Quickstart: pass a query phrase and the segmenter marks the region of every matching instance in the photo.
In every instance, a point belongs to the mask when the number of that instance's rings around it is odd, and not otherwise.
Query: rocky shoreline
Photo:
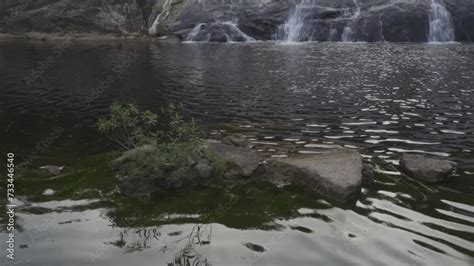
[[[408,1],[374,0],[360,2],[356,0],[310,0],[300,1],[263,0],[249,1],[173,0],[99,1],[95,2],[87,1],[82,2],[66,0],[50,1],[46,0],[34,1],[7,0],[0,3],[0,16],[4,18],[0,23],[0,32],[18,34],[30,33],[81,34],[91,34],[95,36],[116,34],[126,36],[132,35],[171,36],[178,40],[221,41],[270,40],[281,40],[286,33],[287,24],[296,11],[301,13],[295,23],[304,23],[308,30],[304,36],[300,36],[296,40],[327,41],[399,42],[425,42],[429,40],[430,15],[431,1]],[[461,42],[470,42],[474,37],[474,2],[469,0],[443,0],[446,10],[451,14],[455,40]],[[295,10],[297,5],[301,5],[300,10]]]

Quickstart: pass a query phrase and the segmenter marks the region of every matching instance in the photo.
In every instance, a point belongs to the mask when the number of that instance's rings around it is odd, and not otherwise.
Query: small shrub
[[[193,167],[201,160],[207,160],[214,170],[213,174],[219,181],[223,178],[227,169],[226,163],[207,148],[202,138],[201,131],[193,119],[185,121],[179,110],[183,107],[171,104],[156,114],[148,110],[143,111],[133,104],[123,105],[115,103],[110,108],[110,114],[98,121],[98,129],[125,150],[130,150],[148,144],[154,146],[149,152],[137,153],[118,167],[131,176],[156,178],[157,186],[165,188],[179,187],[185,185],[200,182],[196,177],[196,171]]]
[[[180,110],[183,109],[182,105],[177,106],[173,104],[169,104],[167,108],[161,108],[161,114],[160,118],[162,121],[160,130],[158,136],[160,143],[172,143],[194,141],[200,139],[202,135],[200,128],[199,128],[192,117],[190,121],[185,121],[181,114],[180,115]]]
[[[178,111],[178,107],[172,104],[166,108],[161,108],[161,114],[159,115],[148,110],[143,111],[133,104],[122,105],[115,102],[110,108],[110,113],[106,117],[99,119],[97,124],[98,130],[125,150],[129,150],[147,144],[160,145],[164,145],[172,143],[193,141],[200,138],[200,130],[193,119],[189,122],[185,121]]]
[[[99,132],[103,133],[110,139],[126,150],[131,149],[146,144],[151,144],[156,138],[156,134],[153,129],[158,123],[158,116],[150,111],[148,110],[144,111],[140,111],[137,106],[133,104],[123,105],[115,103],[110,108],[110,113],[107,117],[99,119],[97,124]]]

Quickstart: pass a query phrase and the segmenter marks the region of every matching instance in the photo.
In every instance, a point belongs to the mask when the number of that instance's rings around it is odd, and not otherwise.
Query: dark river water
[[[233,44],[157,43],[146,41],[53,41],[0,40],[0,122],[3,128],[0,137],[1,153],[14,152],[19,160],[28,161],[28,166],[18,178],[18,202],[17,265],[188,265],[184,263],[222,265],[474,265],[474,45],[462,44],[432,45],[423,44],[307,43],[300,44],[262,43]],[[114,101],[136,104],[154,110],[171,102],[182,103],[187,117],[194,117],[212,137],[237,132],[244,134],[265,157],[283,157],[297,153],[316,153],[329,148],[342,147],[357,149],[367,160],[376,155],[390,164],[379,169],[374,183],[363,187],[361,196],[356,202],[344,205],[334,204],[299,188],[287,187],[281,189],[262,184],[222,190],[214,189],[180,192],[143,199],[125,199],[114,191],[113,176],[105,165],[103,153],[112,150],[111,145],[96,131],[95,122]],[[455,176],[439,185],[427,185],[401,177],[395,168],[400,154],[405,152],[425,154],[447,158],[458,163]],[[33,170],[44,163],[65,164],[69,170],[55,179],[47,178]],[[48,140],[45,150],[37,147]]]

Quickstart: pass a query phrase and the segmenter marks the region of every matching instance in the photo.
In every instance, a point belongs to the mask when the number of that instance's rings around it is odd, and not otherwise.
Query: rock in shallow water
[[[51,189],[47,189],[41,194],[44,195],[49,196],[54,194],[55,192],[55,191]]]
[[[225,144],[241,147],[248,148],[250,147],[250,142],[244,137],[240,135],[230,135],[223,138],[222,141]]]
[[[228,166],[228,172],[225,174],[229,177],[233,177],[237,176],[244,177],[250,177],[259,166],[260,158],[259,154],[255,151],[250,149],[226,144],[219,141],[207,140],[207,145],[210,151],[221,161]]]
[[[48,165],[44,165],[46,166],[42,166],[38,169],[45,171],[50,175],[58,175],[64,168],[64,166]]]
[[[182,155],[174,154],[181,158],[166,162],[159,159],[159,152],[158,148],[152,145],[146,145],[126,152],[120,157],[114,160],[111,165],[113,169],[117,172],[116,176],[118,183],[118,189],[122,194],[130,196],[138,196],[148,194],[156,191],[159,189],[166,189],[182,187],[191,187],[201,184],[211,184],[216,181],[213,177],[217,177],[231,181],[244,180],[251,176],[259,165],[260,157],[256,151],[249,149],[226,144],[216,140],[207,140],[202,143],[200,151],[195,154],[185,151]]]
[[[138,196],[147,194],[158,190],[157,181],[161,173],[162,172],[155,172],[153,168],[147,168],[140,169],[140,172],[134,172],[134,164],[143,160],[144,158],[149,156],[158,149],[152,145],[146,145],[126,152],[122,156],[112,161],[111,166],[117,172],[116,176],[118,183],[117,185],[120,192],[125,195],[130,196]]]
[[[286,159],[271,159],[268,165],[267,180],[274,183],[293,183],[302,185],[322,195],[340,202],[346,202],[356,196],[360,191],[362,180],[362,158],[358,152],[353,150],[339,149],[325,153],[308,156],[291,157]]]
[[[197,174],[200,178],[205,179],[207,179],[211,177],[214,170],[209,161],[205,159],[201,159],[194,167],[194,168],[197,172]]]
[[[166,164],[158,160],[145,161],[151,156],[158,151],[156,147],[148,145],[126,152],[112,163],[112,167],[117,171],[118,188],[121,193],[131,196],[137,196],[151,193],[160,189],[175,188],[184,186],[188,187],[200,184],[209,185],[217,184],[221,181],[232,182],[265,181],[277,184],[286,184],[290,183],[302,185],[322,195],[340,202],[346,202],[356,196],[360,191],[362,180],[362,158],[358,152],[353,150],[340,149],[317,155],[291,157],[286,159],[270,159],[266,167],[260,167],[260,155],[254,150],[247,148],[231,145],[215,140],[205,140],[202,145],[202,151],[197,155],[186,154],[185,163],[176,163],[170,162]],[[220,181],[216,182],[217,173]]]
[[[439,182],[445,179],[453,169],[453,163],[448,161],[444,160],[429,158],[421,155],[407,154],[403,154],[400,159],[400,166],[402,170],[412,177],[419,180],[430,183],[434,183]]]

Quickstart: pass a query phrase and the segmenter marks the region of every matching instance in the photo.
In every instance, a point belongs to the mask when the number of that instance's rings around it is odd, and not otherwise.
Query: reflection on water
[[[195,246],[209,245],[211,242],[212,229],[212,225],[206,225],[196,224],[193,228],[188,238],[184,248],[178,252],[175,256],[174,263],[168,263],[168,265],[184,266],[189,265],[193,265],[204,266],[211,265],[208,260],[196,251]]]
[[[110,243],[111,244],[123,249],[125,253],[140,252],[146,249],[152,248],[156,242],[160,248],[160,252],[164,253],[167,252],[175,254],[173,260],[166,265],[181,266],[191,265],[202,266],[211,265],[208,260],[201,255],[196,249],[197,247],[211,244],[212,232],[212,224],[195,224],[189,233],[185,233],[182,231],[171,232],[166,235],[173,239],[166,242],[162,242],[162,234],[160,231],[160,227],[138,228],[126,229],[119,233],[119,239]]]
[[[74,44],[49,66],[39,81],[30,86],[21,81],[26,75],[47,57],[53,46],[46,42],[0,41],[0,121],[5,127],[0,136],[1,148],[25,156],[58,125],[65,131],[48,152],[38,155],[31,167],[44,163],[68,166],[53,180],[36,171],[26,170],[17,183],[22,204],[19,210],[19,225],[23,231],[18,233],[18,257],[24,265],[250,265],[348,265],[472,265],[474,256],[474,129],[473,122],[474,46],[460,44],[432,46],[420,44],[316,44],[283,45],[275,43],[231,44],[163,44],[112,42]],[[188,112],[208,128],[211,136],[241,131],[264,156],[283,157],[296,153],[316,153],[328,148],[343,147],[359,150],[366,159],[377,163],[377,176],[373,184],[366,184],[358,201],[349,205],[339,205],[328,202],[307,191],[292,187],[278,188],[262,184],[251,184],[225,189],[205,189],[158,194],[148,198],[128,199],[115,194],[113,177],[102,155],[96,153],[110,149],[95,132],[94,122],[115,98],[156,109],[170,101],[182,102]],[[427,185],[398,175],[396,167],[399,152],[423,153],[446,157],[459,163],[456,176],[440,185]],[[118,73],[112,66],[130,60],[128,68],[99,94],[91,98],[91,94],[105,76]],[[128,56],[131,51],[138,51],[132,61]]]

